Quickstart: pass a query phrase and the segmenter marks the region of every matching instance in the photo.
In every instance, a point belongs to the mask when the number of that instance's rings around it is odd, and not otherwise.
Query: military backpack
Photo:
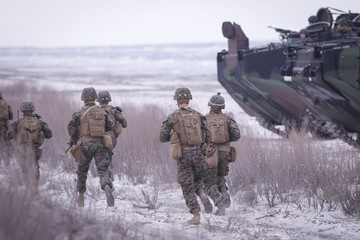
[[[42,134],[40,121],[37,117],[31,116],[26,116],[20,120],[18,125],[17,128],[17,135],[16,140],[18,144],[27,143],[39,144],[43,144],[44,140],[44,135]]]
[[[100,107],[95,105],[88,108],[81,114],[80,121],[80,135],[83,136],[95,137],[95,138],[99,137],[103,137],[105,134],[105,115],[103,109]]]
[[[224,114],[207,114],[206,117],[207,122],[210,133],[210,142],[213,143],[218,144],[229,143],[230,141],[229,135],[228,126],[227,116]]]
[[[176,111],[176,114],[178,118],[179,124],[180,130],[179,128],[180,141],[182,144],[191,145],[197,146],[202,144],[203,140],[201,130],[201,119],[199,113],[192,109],[186,108],[188,109],[180,109]]]

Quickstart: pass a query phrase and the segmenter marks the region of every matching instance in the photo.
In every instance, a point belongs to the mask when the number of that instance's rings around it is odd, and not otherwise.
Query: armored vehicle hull
[[[338,15],[337,21],[341,18],[347,19],[348,27],[346,32],[340,32],[332,30],[333,16],[329,8],[321,8],[317,13],[320,22],[308,26],[307,31],[311,34],[306,38],[300,38],[299,33],[281,29],[275,28],[276,31],[280,32],[282,41],[278,43],[271,43],[264,47],[249,49],[248,39],[238,24],[227,22],[223,22],[223,34],[228,40],[228,49],[218,53],[217,60],[218,80],[246,113],[257,118],[261,125],[280,135],[287,136],[291,129],[298,130],[305,127],[317,137],[326,138],[340,138],[355,147],[359,147],[358,135],[360,131],[360,15],[353,13],[342,13]],[[286,126],[281,129],[277,126]]]

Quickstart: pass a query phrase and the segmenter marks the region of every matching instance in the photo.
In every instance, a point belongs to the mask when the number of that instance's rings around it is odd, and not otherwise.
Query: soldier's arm
[[[111,119],[107,112],[105,112],[105,130],[106,132],[111,131],[113,130],[115,125],[114,126],[114,122]]]
[[[12,109],[10,105],[8,105],[9,119],[9,120],[13,120],[13,113]]]
[[[201,120],[201,129],[204,139],[205,143],[208,145],[210,142],[210,130],[209,132],[207,124],[206,119],[204,116],[200,114]]]
[[[19,120],[18,120],[14,122],[10,125],[10,126],[7,132],[6,133],[6,138],[9,140],[15,139],[14,138],[16,134],[16,130],[19,123]]]
[[[71,119],[69,123],[68,124],[67,129],[68,127],[68,133],[70,137],[74,144],[76,144],[80,137],[80,112],[77,112],[73,114]]]
[[[170,133],[173,128],[175,121],[176,120],[174,115],[172,113],[163,123],[160,131],[160,135],[159,138],[160,142],[164,143],[165,142],[169,142],[170,140]]]
[[[121,112],[116,109],[114,110],[116,122],[117,121],[121,123],[123,128],[126,128],[127,126],[127,121],[123,116]]]
[[[41,127],[41,131],[44,133],[44,136],[46,139],[50,139],[51,138],[53,134],[48,125],[48,124],[40,120]]]
[[[240,131],[238,125],[235,120],[234,120],[229,116],[227,116],[228,118],[229,133],[230,141],[233,142],[237,141],[239,140],[241,136]]]

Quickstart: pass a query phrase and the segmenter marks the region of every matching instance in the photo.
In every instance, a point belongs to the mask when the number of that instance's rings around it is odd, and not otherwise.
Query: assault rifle
[[[66,150],[62,155],[63,158],[74,144],[74,142],[72,141],[69,143],[67,143],[69,146]]]

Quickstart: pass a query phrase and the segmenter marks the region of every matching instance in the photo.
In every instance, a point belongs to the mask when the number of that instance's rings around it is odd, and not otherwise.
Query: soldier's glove
[[[203,143],[200,147],[201,150],[204,154],[205,156],[207,145],[206,143]]]
[[[216,150],[216,146],[214,146],[211,142],[207,147],[204,154],[205,154],[206,157],[210,157],[214,154]]]
[[[39,120],[41,117],[41,116],[35,113],[34,116],[38,118]]]

